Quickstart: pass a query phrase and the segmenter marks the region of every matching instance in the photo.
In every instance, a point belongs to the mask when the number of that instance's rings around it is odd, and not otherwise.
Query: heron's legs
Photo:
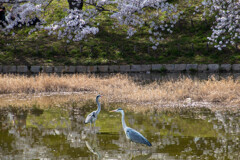
[[[132,142],[130,140],[130,156],[132,160],[133,158],[133,153],[132,146]]]
[[[94,130],[93,128],[94,132],[95,133],[96,133],[95,126],[95,121],[94,123]]]

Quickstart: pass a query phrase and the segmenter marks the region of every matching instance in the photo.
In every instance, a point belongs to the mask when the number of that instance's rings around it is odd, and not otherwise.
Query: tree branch
[[[102,6],[97,6],[97,4],[95,3],[90,3],[86,2],[84,3],[90,5],[95,6],[96,9],[101,12],[106,11],[116,13],[116,11],[106,9]]]
[[[11,0],[7,1],[1,1],[1,3],[6,3],[10,4],[21,3],[29,2],[29,0]]]
[[[53,0],[49,0],[51,1],[44,7],[44,9],[45,11],[47,7],[51,4]]]

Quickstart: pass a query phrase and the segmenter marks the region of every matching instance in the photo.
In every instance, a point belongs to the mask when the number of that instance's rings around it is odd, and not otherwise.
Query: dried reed
[[[230,78],[218,80],[211,78],[207,80],[195,80],[188,78],[181,78],[175,81],[165,81],[157,82],[157,81],[144,85],[140,85],[134,82],[131,78],[126,75],[117,74],[117,75],[105,77],[100,77],[92,75],[77,74],[71,75],[63,75],[59,76],[54,74],[48,75],[44,74],[34,76],[12,75],[0,75],[0,93],[1,95],[13,93],[38,94],[45,92],[68,92],[91,93],[93,100],[95,95],[99,93],[104,95],[102,101],[106,103],[117,102],[139,105],[160,106],[165,104],[183,102],[187,104],[195,102],[203,102],[218,103],[232,105],[240,105],[240,84],[238,80],[234,80]]]

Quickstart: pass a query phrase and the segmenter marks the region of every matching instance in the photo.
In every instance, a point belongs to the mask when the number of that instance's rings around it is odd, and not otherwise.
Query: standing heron
[[[110,111],[111,112],[120,112],[122,115],[122,124],[124,131],[126,135],[126,138],[129,139],[134,142],[149,145],[147,146],[152,146],[152,145],[142,134],[135,130],[131,128],[126,126],[125,119],[124,120],[125,115],[124,117],[124,113],[123,109],[119,108],[118,109]]]
[[[90,128],[91,126],[91,124],[94,123],[94,128],[95,126],[95,122],[97,119],[97,117],[101,110],[101,104],[99,103],[99,99],[101,96],[102,95],[99,95],[96,97],[96,101],[98,108],[97,110],[90,113],[86,118],[84,122],[85,124],[90,123]]]

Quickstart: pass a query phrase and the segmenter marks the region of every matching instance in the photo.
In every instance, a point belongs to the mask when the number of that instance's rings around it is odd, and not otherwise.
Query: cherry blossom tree
[[[183,12],[178,9],[178,5],[175,3],[171,3],[166,0],[67,0],[69,4],[69,8],[65,17],[58,21],[55,21],[50,23],[45,21],[44,16],[45,10],[49,7],[52,2],[58,0],[0,0],[2,3],[11,4],[13,9],[6,14],[8,23],[6,23],[4,27],[0,29],[6,33],[11,33],[12,29],[17,26],[20,27],[24,25],[32,25],[33,22],[35,26],[29,33],[39,30],[46,30],[49,35],[57,35],[59,39],[66,39],[67,42],[74,41],[80,41],[98,33],[101,22],[99,17],[103,14],[114,20],[113,29],[122,26],[127,27],[126,38],[129,38],[142,29],[143,27],[148,29],[149,39],[153,44],[152,48],[155,49],[165,37],[167,33],[171,34],[173,32],[175,24],[177,23]],[[213,44],[220,50],[229,45],[236,45],[240,38],[240,4],[239,0],[202,0],[201,5],[196,7],[196,12],[203,12],[203,17],[212,17],[215,19],[211,27],[212,35],[208,38],[211,44]],[[36,24],[31,20],[38,16],[39,20]]]
[[[12,12],[7,13],[8,24],[2,29],[5,33],[10,33],[13,28],[17,26],[21,27],[23,25],[32,25],[28,23],[32,18],[36,17],[40,18],[41,23],[37,23],[34,29],[31,30],[30,33],[40,29],[48,31],[49,35],[55,34],[60,39],[67,38],[67,42],[74,41],[80,41],[86,38],[90,35],[94,35],[98,33],[101,22],[96,20],[97,17],[107,13],[108,17],[116,20],[113,27],[117,27],[123,25],[128,28],[127,35],[128,39],[144,26],[149,28],[149,39],[153,44],[153,50],[158,46],[160,41],[163,40],[163,32],[167,32],[172,33],[174,26],[177,22],[180,14],[177,10],[177,6],[170,3],[165,0],[100,0],[96,1],[92,0],[87,1],[79,0],[68,0],[69,6],[68,14],[59,21],[52,22],[51,24],[46,23],[42,15],[43,15],[45,10],[53,0],[5,0],[4,3],[11,3],[13,6]],[[83,7],[84,6],[92,6],[90,7]]]
[[[219,50],[229,45],[237,45],[240,39],[240,1],[238,0],[203,0],[201,5],[197,7],[196,6],[196,11],[199,11],[199,8],[203,8],[203,16],[206,17],[214,17],[214,20],[215,19],[211,28],[212,32],[212,34],[208,39],[212,45],[213,44],[215,45],[213,46]]]

